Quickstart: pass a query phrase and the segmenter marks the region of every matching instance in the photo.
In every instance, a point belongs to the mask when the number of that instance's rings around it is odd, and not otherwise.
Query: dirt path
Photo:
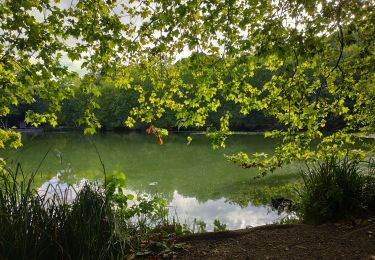
[[[178,254],[176,259],[368,259],[375,260],[375,219],[368,220],[355,220],[356,223],[336,224],[314,226],[308,225],[271,225],[242,230],[197,234],[179,238],[177,241],[187,243],[187,248]]]

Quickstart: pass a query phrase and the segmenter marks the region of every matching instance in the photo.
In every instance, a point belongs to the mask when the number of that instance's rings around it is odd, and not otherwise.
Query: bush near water
[[[188,232],[181,226],[168,224],[167,215],[168,211],[164,200],[157,197],[138,196],[133,204],[128,202],[135,199],[132,195],[125,195],[122,191],[125,184],[125,176],[121,173],[116,173],[107,177],[105,184],[93,183],[84,183],[81,187],[71,186],[67,189],[63,190],[56,186],[50,186],[43,192],[35,190],[32,185],[35,174],[26,177],[19,165],[14,172],[9,169],[0,173],[0,259],[122,259],[129,256],[143,255],[142,256],[173,253],[173,245],[168,244],[167,237],[174,232]]]
[[[300,203],[297,210],[304,222],[311,223],[320,223],[337,221],[355,216],[373,214],[375,211],[375,162],[372,158],[368,162],[363,162],[346,157],[342,158],[330,157],[314,166],[308,168],[308,171],[302,172],[303,188],[299,191],[300,197]]]

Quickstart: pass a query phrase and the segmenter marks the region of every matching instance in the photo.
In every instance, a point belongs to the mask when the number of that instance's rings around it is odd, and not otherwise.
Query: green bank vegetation
[[[303,181],[303,187],[300,191],[300,203],[297,210],[304,222],[313,223],[319,223],[332,222],[355,216],[364,216],[375,213],[375,164],[373,159],[363,162],[348,159],[347,157],[341,158],[332,157],[311,167],[305,172],[302,173]]]
[[[187,225],[182,226],[172,220],[168,220],[168,211],[165,200],[161,198],[141,195],[135,197],[130,194],[124,194],[125,182],[125,175],[117,172],[107,176],[104,183],[85,182],[78,186],[61,187],[57,185],[51,185],[42,190],[36,190],[33,186],[33,180],[36,174],[26,175],[19,164],[16,171],[6,170],[0,177],[0,257],[4,259],[19,259],[23,258],[40,259],[55,259],[59,258],[76,259],[122,259],[128,257],[145,257],[151,255],[157,255],[172,256],[180,245],[171,242],[173,237],[177,234],[191,233],[194,229]]]

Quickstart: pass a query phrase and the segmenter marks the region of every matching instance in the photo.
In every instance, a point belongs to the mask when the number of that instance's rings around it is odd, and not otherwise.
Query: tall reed
[[[153,228],[164,223],[165,211],[165,204],[156,198],[144,198],[138,203],[128,206],[127,201],[130,197],[125,196],[121,197],[117,191],[107,192],[107,187],[96,183],[85,183],[78,191],[72,186],[61,190],[59,186],[48,186],[44,192],[37,191],[32,186],[35,174],[26,177],[19,164],[14,172],[10,169],[0,174],[0,259],[121,259],[142,249],[141,242],[152,233]],[[124,203],[120,205],[117,201],[120,197]]]
[[[340,158],[331,157],[313,167],[309,167],[308,170],[301,173],[304,183],[303,188],[300,194],[301,201],[299,211],[304,221],[309,222],[318,223],[335,221],[360,214],[368,213],[375,210],[375,163],[371,160],[366,163],[369,168],[364,167],[363,163],[356,160],[350,160],[348,157]]]

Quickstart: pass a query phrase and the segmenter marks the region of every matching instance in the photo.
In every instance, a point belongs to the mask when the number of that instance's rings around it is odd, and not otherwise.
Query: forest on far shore
[[[133,89],[138,85],[147,90],[151,91],[154,87],[151,78],[142,78],[142,68],[139,66],[132,68],[133,81],[129,84],[133,86],[129,89],[117,87],[115,82],[109,78],[102,79],[99,74],[95,83],[96,88],[101,92],[96,98],[98,107],[94,110],[101,126],[101,131],[114,130],[119,131],[127,129],[124,122],[130,114],[133,107],[136,107],[139,100],[139,93]],[[220,119],[228,110],[231,114],[230,129],[233,131],[266,131],[283,128],[273,116],[265,114],[264,111],[252,111],[245,115],[240,111],[240,107],[222,96],[221,105],[216,112],[212,112],[208,115],[205,126],[201,127],[191,126],[182,129],[177,126],[176,111],[166,111],[162,118],[156,119],[154,123],[157,127],[165,128],[171,130],[195,130],[204,131],[211,127],[219,128],[220,124]],[[59,128],[70,129],[83,129],[84,127],[79,122],[90,97],[85,94],[80,86],[82,84],[81,80],[78,76],[74,81],[72,85],[76,87],[74,97],[64,100],[61,107],[61,111],[58,114]],[[48,102],[36,98],[36,102],[31,104],[22,104],[11,109],[11,113],[2,119],[2,124],[9,128],[12,127],[20,128],[29,127],[24,122],[27,111],[31,111],[42,114],[48,112]],[[169,65],[181,72],[182,81],[186,84],[191,84],[198,85],[189,69],[190,62],[198,57],[203,60],[216,59],[222,59],[219,57],[208,56],[202,53],[194,53],[188,57]],[[247,77],[246,82],[261,90],[266,82],[270,81],[273,75],[277,75],[279,72],[272,71],[264,67],[256,70],[253,77]],[[325,131],[332,131],[340,129],[346,125],[343,119],[339,116],[333,114],[327,118]],[[137,130],[142,130],[148,127],[149,124],[138,121],[132,129]],[[53,127],[47,123],[40,126],[49,130],[53,130]],[[231,82],[228,77],[226,84]]]

